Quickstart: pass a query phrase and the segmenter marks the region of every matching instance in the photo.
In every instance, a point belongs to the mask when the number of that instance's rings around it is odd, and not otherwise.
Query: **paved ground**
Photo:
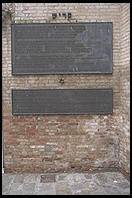
[[[88,173],[75,173],[69,174],[65,173],[59,174],[9,174],[3,174],[2,177],[2,194],[5,195],[60,195],[129,195],[130,193],[130,182],[126,179],[124,177],[121,173],[117,172],[104,172],[102,173],[92,173],[94,174]]]

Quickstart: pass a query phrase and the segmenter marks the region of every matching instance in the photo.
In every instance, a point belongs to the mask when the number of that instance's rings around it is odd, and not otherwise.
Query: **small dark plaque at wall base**
[[[55,176],[55,174],[43,174],[45,175],[41,175],[41,178],[40,183],[48,183],[55,182],[56,181]]]
[[[12,90],[12,111],[13,115],[23,115],[56,114],[112,114],[113,110],[113,92],[112,88],[105,88],[103,89],[27,89],[23,90],[23,89],[19,90],[15,89]]]
[[[64,74],[97,73],[112,73],[112,34],[113,30],[111,22],[93,22],[89,23],[55,23],[45,24],[41,23],[35,24],[12,24],[12,38],[11,42],[12,50],[12,74],[16,75],[23,74]]]

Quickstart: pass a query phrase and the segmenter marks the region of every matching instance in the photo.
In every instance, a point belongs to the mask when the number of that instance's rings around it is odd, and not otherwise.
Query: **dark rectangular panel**
[[[12,24],[12,74],[56,74],[89,73],[112,73],[112,23],[110,22],[94,22],[90,23],[65,23],[35,24]]]
[[[112,90],[113,89],[110,88],[106,89],[36,89],[16,90],[12,90],[12,107],[13,115],[44,114],[107,114],[112,113],[112,108],[113,110],[112,103],[113,98],[112,94]]]

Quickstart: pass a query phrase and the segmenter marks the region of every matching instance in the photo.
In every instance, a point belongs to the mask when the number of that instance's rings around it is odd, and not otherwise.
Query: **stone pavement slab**
[[[17,176],[16,174],[13,182],[16,183],[23,183],[24,181],[24,175],[22,174],[17,174]]]
[[[23,184],[21,183],[13,183],[11,186],[9,193],[6,194],[10,195],[23,195]]]
[[[38,176],[38,174],[25,174],[23,175],[24,179],[24,183],[35,183]]]
[[[36,191],[37,195],[55,195],[56,193],[55,184],[53,183],[41,183],[39,186],[39,188],[37,192]]]
[[[2,193],[6,194],[9,192],[12,182],[13,184],[14,175],[8,174],[2,174]]]
[[[68,182],[64,181],[60,181],[62,182],[57,182],[56,185],[56,194],[59,195],[71,195],[71,191],[69,187]]]
[[[62,173],[54,174],[56,173],[50,174],[30,174],[26,173],[16,174],[3,174],[2,177],[2,194],[5,195],[129,195],[130,193],[130,182],[119,172],[102,172],[98,173]]]

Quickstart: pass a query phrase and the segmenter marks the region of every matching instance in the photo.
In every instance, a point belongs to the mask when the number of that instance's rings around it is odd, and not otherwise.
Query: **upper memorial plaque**
[[[48,23],[32,24],[12,24],[12,74],[61,74],[96,73],[112,73],[112,22],[94,22],[92,23],[54,23],[46,24]]]

